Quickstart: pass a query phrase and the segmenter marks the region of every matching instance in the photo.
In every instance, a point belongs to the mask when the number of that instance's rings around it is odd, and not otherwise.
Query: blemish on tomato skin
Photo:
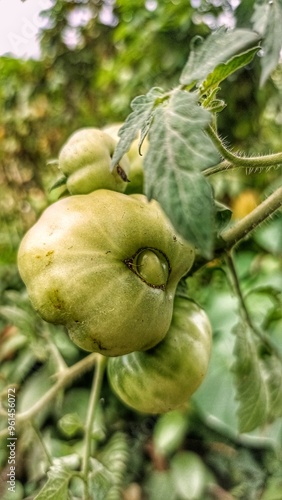
[[[50,291],[50,300],[54,308],[60,311],[63,311],[65,308],[65,304],[64,302],[61,298],[59,289],[54,289]]]

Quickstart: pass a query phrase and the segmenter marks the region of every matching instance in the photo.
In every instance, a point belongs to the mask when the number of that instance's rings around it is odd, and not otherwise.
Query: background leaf
[[[222,230],[228,225],[231,219],[232,215],[232,210],[227,206],[215,200],[216,218],[216,226],[217,234],[219,235]]]
[[[258,357],[255,343],[248,328],[243,322],[235,327],[236,339],[234,353],[236,359],[232,369],[235,376],[235,381],[237,392],[237,399],[239,403],[239,407],[237,413],[239,421],[239,428],[240,432],[249,432],[258,427],[266,423],[268,410],[269,400],[266,383],[265,384],[264,375]]]
[[[90,499],[100,500],[104,500],[107,496],[113,486],[113,477],[105,465],[104,465],[98,460],[94,458],[91,458],[91,470],[89,474],[88,480],[89,484]]]
[[[238,29],[227,31],[223,27],[212,34],[200,44],[199,36],[194,40],[188,60],[182,72],[180,79],[180,83],[184,85],[200,84],[219,64],[227,62],[232,57],[250,46],[258,43],[259,38],[256,33],[245,29]]]
[[[265,357],[267,358],[264,361],[264,367],[266,371],[266,381],[269,394],[269,407],[268,420],[272,421],[282,416],[282,366],[281,361],[274,355]]]
[[[282,0],[276,0],[266,1],[264,0],[258,0],[254,6],[254,13],[252,17],[253,25],[254,29],[264,37],[262,45],[263,51],[263,56],[261,60],[262,71],[260,79],[260,85],[262,86],[277,65],[279,61],[282,44],[282,32],[281,28],[282,24]]]
[[[153,440],[156,451],[162,455],[167,456],[177,451],[177,450],[181,445],[185,437],[186,432],[188,427],[188,420],[187,415],[183,412],[179,410],[174,410],[160,416],[155,426],[153,436]]]
[[[73,473],[57,466],[51,466],[51,467],[48,473],[48,480],[41,491],[36,496],[34,500],[60,500],[68,498],[68,485]]]
[[[260,47],[254,47],[240,54],[233,57],[225,63],[222,63],[215,67],[215,68],[207,77],[201,85],[201,92],[205,93],[215,88],[224,80],[229,76],[239,69],[245,66],[250,63],[255,55],[258,51]]]
[[[172,474],[178,495],[181,500],[197,500],[203,496],[206,484],[206,472],[204,464],[196,454],[190,451],[182,451],[184,452],[179,452],[173,457],[171,462]]]

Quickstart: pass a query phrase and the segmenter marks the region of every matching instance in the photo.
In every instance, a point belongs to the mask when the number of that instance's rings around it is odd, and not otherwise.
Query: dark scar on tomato
[[[130,181],[127,176],[125,172],[121,166],[119,165],[117,165],[117,172],[118,174],[124,182],[130,182]]]

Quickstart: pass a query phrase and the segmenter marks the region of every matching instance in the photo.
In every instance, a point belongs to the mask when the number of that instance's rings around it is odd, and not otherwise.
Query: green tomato
[[[143,165],[144,157],[149,148],[149,144],[147,136],[143,142],[141,150],[142,152],[142,157],[139,151],[139,136],[132,143],[127,153],[127,157],[129,161],[130,165],[130,182],[127,183],[126,190],[126,194],[140,193],[144,193],[144,172]],[[117,123],[104,128],[103,130],[107,133],[117,141],[119,140],[118,132],[122,125],[122,123]]]
[[[136,352],[110,359],[107,366],[109,382],[116,395],[128,406],[139,412],[155,414],[167,412],[183,406],[200,385],[207,372],[210,357],[212,332],[209,320],[205,312],[192,301],[184,297],[176,296],[174,306],[172,321],[168,332],[163,340],[153,348],[144,352]]]
[[[79,346],[88,351],[96,351],[108,356],[113,356],[150,348],[162,340],[168,330],[172,315],[174,297],[177,284],[182,276],[188,272],[194,260],[194,249],[177,234],[158,203],[154,200],[149,202],[144,195],[127,195],[108,190],[98,190],[88,195],[76,195],[62,199],[48,207],[37,222],[27,233],[21,243],[18,254],[18,265],[21,276],[26,285],[33,306],[45,321],[65,325],[72,340]]]
[[[105,132],[96,128],[84,128],[76,131],[63,146],[59,154],[59,168],[66,177],[66,186],[70,194],[87,194],[98,189],[108,189],[120,192],[124,192],[128,183],[129,163],[128,159],[125,155],[120,162],[111,173],[110,168],[111,161],[116,145],[116,141],[109,135]]]

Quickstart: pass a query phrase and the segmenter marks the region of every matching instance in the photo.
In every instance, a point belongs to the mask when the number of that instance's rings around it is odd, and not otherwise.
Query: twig
[[[22,426],[24,422],[33,419],[33,417],[39,413],[42,408],[52,401],[53,398],[57,395],[58,391],[68,385],[76,378],[86,371],[92,368],[96,362],[97,358],[97,353],[92,353],[83,359],[72,366],[68,368],[63,372],[60,372],[60,377],[56,383],[29,409],[23,412],[16,415],[17,425],[18,429]],[[0,432],[0,438],[6,437],[8,434],[8,430],[6,429]]]
[[[252,157],[239,156],[232,153],[223,145],[223,143],[216,133],[214,129],[210,126],[207,130],[208,134],[216,146],[222,157],[230,163],[233,164],[233,168],[237,166],[238,167],[266,168],[276,165],[282,164],[282,152],[267,155]],[[221,170],[225,168],[226,170],[226,165],[223,165],[223,167]],[[212,168],[217,168],[216,166]]]
[[[220,234],[221,242],[218,248],[215,249],[214,259],[220,258],[229,250],[237,245],[271,215],[282,206],[282,186],[281,186],[250,213],[231,227],[227,228]],[[193,274],[206,265],[209,261],[201,256],[198,256],[188,274],[189,275]]]
[[[82,467],[82,471],[85,482],[85,498],[88,498],[88,483],[89,463],[89,459],[91,455],[92,433],[93,426],[93,422],[97,408],[100,396],[102,383],[107,360],[105,356],[98,354],[97,359],[96,369],[94,373],[92,388],[90,395],[86,424],[85,436],[84,439],[85,443],[84,448],[84,453]]]
[[[281,186],[262,202],[249,214],[242,219],[233,226],[225,230],[221,233],[221,237],[225,244],[225,249],[229,249],[235,246],[243,239],[247,236],[263,222],[282,206],[282,186]]]

